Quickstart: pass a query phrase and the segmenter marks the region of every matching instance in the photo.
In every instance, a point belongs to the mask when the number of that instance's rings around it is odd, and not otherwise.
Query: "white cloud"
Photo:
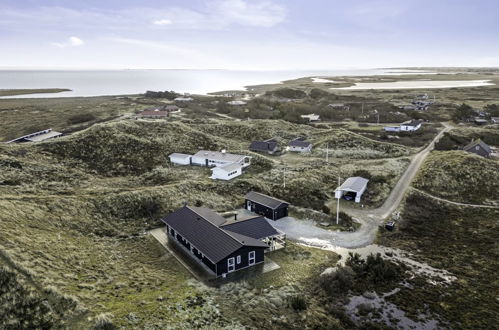
[[[286,9],[282,6],[267,0],[261,1],[228,0],[227,0],[221,0],[213,2],[209,7],[212,9],[214,16],[218,16],[229,24],[235,24],[260,27],[271,27],[285,20],[286,14]]]
[[[67,41],[62,43],[58,42],[52,42],[51,44],[54,46],[61,48],[72,47],[76,47],[80,46],[84,44],[83,40],[77,37],[73,36],[70,36]]]
[[[173,22],[171,20],[167,19],[161,19],[153,21],[153,24],[156,25],[161,25],[159,26],[167,25],[171,25]]]

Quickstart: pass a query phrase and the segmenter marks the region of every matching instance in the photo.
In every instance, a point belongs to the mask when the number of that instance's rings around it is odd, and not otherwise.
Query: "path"
[[[472,204],[457,202],[438,197],[413,187],[411,187],[411,189],[426,196],[439,201],[446,203],[452,204],[458,206],[470,207],[479,208],[484,208],[499,209],[499,206],[490,205]]]
[[[317,227],[313,221],[307,221],[299,220],[289,217],[280,220],[273,224],[276,228],[286,233],[287,237],[293,239],[312,245],[319,245],[327,243],[337,246],[348,248],[355,248],[367,246],[373,242],[376,236],[378,226],[398,208],[406,192],[409,188],[411,183],[427,156],[434,147],[435,142],[439,140],[444,133],[452,129],[450,125],[442,123],[444,127],[435,137],[428,146],[412,157],[411,162],[381,207],[374,209],[365,209],[343,208],[341,209],[361,223],[361,227],[355,232],[335,232]]]

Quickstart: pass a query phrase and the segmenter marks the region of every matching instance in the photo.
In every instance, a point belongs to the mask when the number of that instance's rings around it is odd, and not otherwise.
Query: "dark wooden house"
[[[277,220],[284,217],[288,216],[288,211],[289,203],[257,192],[251,191],[245,195],[245,208],[250,211],[264,216],[269,219],[273,220]]]
[[[184,206],[161,220],[166,224],[166,229],[170,241],[177,243],[190,253],[194,259],[203,265],[218,277],[243,269],[263,263],[265,250],[269,248],[268,244],[259,239],[239,233],[233,230],[241,231],[234,227],[225,227],[227,220],[210,209],[199,207]],[[263,233],[259,232],[258,237]]]
[[[264,153],[273,154],[277,153],[279,150],[279,146],[278,142],[274,139],[267,139],[269,140],[259,141],[252,141],[249,148],[251,151]]]
[[[473,153],[483,157],[490,157],[492,152],[490,146],[489,146],[481,140],[479,139],[480,140],[473,141],[464,147],[463,150],[467,152]]]

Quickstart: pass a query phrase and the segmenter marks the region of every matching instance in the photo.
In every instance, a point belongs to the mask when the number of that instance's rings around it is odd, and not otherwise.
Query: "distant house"
[[[211,178],[214,179],[229,180],[235,178],[243,173],[243,169],[249,166],[251,161],[251,157],[243,155],[239,155],[227,153],[224,151],[220,152],[212,151],[202,150],[193,155],[191,155],[180,153],[173,153],[169,155],[169,158],[172,163],[180,165],[196,165],[213,168]]]
[[[306,141],[304,137],[299,137],[289,142],[288,147],[289,145],[289,151],[296,152],[308,153],[311,152],[312,148],[312,143],[308,141]]]
[[[365,191],[367,187],[367,184],[369,180],[361,177],[349,177],[335,192],[335,198],[339,199],[340,198],[347,194],[351,196],[355,200],[356,204],[360,202],[362,195]]]
[[[491,117],[491,122],[495,124],[498,124],[499,122],[499,117]]]
[[[54,131],[50,128],[48,129],[36,132],[16,138],[5,143],[14,143],[35,142],[40,142],[49,139],[51,139],[59,137],[63,135],[63,133],[58,132]]]
[[[327,105],[329,106],[327,107],[330,107],[334,109],[341,109],[347,111],[351,108],[350,107],[349,105],[345,105],[344,103],[332,103]]]
[[[413,120],[406,122],[402,123],[400,126],[400,130],[403,131],[415,131],[421,128],[422,122],[424,121],[420,120],[417,120],[413,119]]]
[[[174,101],[179,102],[189,102],[193,101],[193,98],[191,97],[178,97],[174,99]]]
[[[422,120],[413,120],[402,123],[398,126],[387,126],[383,127],[384,130],[388,132],[412,131],[415,131],[421,128]]]
[[[309,114],[305,115],[301,115],[300,117],[304,119],[308,119],[309,122],[315,122],[320,121],[320,115],[312,114]]]
[[[227,102],[230,106],[231,105],[239,106],[248,104],[244,101],[238,100],[235,100]]]
[[[257,192],[251,191],[245,195],[245,208],[249,211],[262,215],[269,219],[273,220],[277,220],[284,217],[288,216],[288,211],[289,203]]]
[[[485,119],[479,117],[475,117],[473,120],[475,124],[480,126],[488,124],[488,121]]]
[[[490,157],[490,156],[492,152],[490,146],[489,146],[481,140],[479,139],[480,140],[473,141],[467,145],[463,148],[464,151],[476,154],[483,157]]]
[[[269,249],[269,245],[265,240],[279,234],[268,222],[266,227],[262,221],[248,219],[246,225],[227,224],[227,220],[210,209],[198,207],[184,206],[162,219],[166,226],[165,230],[170,241],[189,253],[190,257],[215,276],[219,277],[243,269],[264,263],[264,252]],[[252,226],[251,221],[255,221],[259,231],[258,233],[251,232]]]
[[[268,153],[269,154],[274,154],[279,151],[279,147],[278,142],[274,139],[267,139],[269,140],[259,141],[252,141],[249,148],[251,151]]]

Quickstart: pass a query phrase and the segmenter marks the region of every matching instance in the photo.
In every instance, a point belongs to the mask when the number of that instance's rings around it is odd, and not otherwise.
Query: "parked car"
[[[343,195],[343,198],[348,201],[353,200],[355,199],[356,195],[356,194],[352,192],[348,192]]]

